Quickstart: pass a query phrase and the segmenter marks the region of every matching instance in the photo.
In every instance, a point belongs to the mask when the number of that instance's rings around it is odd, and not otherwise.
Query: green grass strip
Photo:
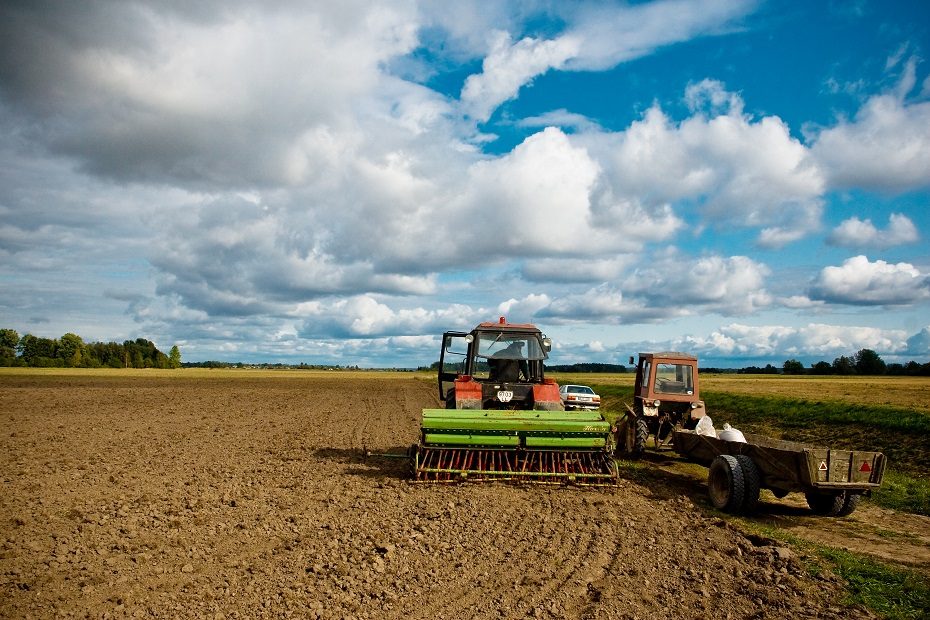
[[[915,434],[930,434],[930,416],[919,411],[896,407],[857,404],[840,401],[812,401],[780,397],[758,396],[721,392],[705,392],[701,395],[708,405],[710,415],[714,417],[714,412],[736,415],[747,422],[776,422],[785,427],[800,426],[812,423],[827,423],[858,424],[866,427]]]
[[[889,566],[864,555],[827,547],[817,547],[817,553],[832,564],[836,573],[845,580],[848,593],[846,604],[860,604],[891,620],[905,620],[930,618],[930,584],[924,576],[915,571]]]
[[[915,477],[889,469],[885,474],[881,487],[873,492],[870,500],[877,505],[890,509],[930,516],[930,480],[924,477]]]
[[[756,534],[786,543],[799,552],[799,557],[809,575],[818,576],[827,568],[843,580],[847,594],[843,603],[847,605],[860,605],[889,620],[912,620],[930,618],[930,582],[920,572],[905,568],[888,565],[869,556],[812,543],[775,526],[743,518],[728,518],[742,532]]]

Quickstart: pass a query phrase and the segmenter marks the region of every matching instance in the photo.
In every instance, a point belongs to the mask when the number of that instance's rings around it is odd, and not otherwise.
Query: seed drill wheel
[[[745,498],[745,478],[742,467],[736,457],[729,455],[718,455],[711,464],[708,476],[708,493],[712,504],[718,509],[728,513],[739,514],[743,509]]]

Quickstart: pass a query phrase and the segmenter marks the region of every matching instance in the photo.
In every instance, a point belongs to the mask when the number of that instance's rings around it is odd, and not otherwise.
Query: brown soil
[[[842,607],[842,584],[828,572],[811,578],[803,556],[770,540],[748,538],[708,509],[700,491],[683,492],[676,474],[642,476],[629,467],[617,488],[589,489],[492,484],[420,485],[408,482],[406,460],[377,455],[403,452],[417,437],[420,409],[436,405],[432,385],[413,379],[335,376],[239,378],[229,374],[193,379],[178,372],[178,377],[0,376],[0,618],[57,616],[239,618],[267,617],[324,618],[832,618],[869,617],[865,610]]]

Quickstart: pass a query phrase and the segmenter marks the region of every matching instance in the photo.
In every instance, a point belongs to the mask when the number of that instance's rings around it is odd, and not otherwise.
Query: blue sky
[[[930,5],[925,2],[781,2],[668,0],[656,2],[357,2],[339,4],[206,2],[190,7],[168,3],[5,3],[0,16],[0,326],[51,338],[73,331],[88,340],[152,339],[163,351],[177,343],[185,359],[417,366],[436,360],[439,333],[499,317],[539,324],[555,342],[553,362],[623,362],[638,350],[679,349],[697,353],[706,365],[780,364],[790,357],[809,363],[873,348],[887,361],[930,360]]]

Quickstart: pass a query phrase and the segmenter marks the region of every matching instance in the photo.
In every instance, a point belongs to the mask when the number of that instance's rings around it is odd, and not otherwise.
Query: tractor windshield
[[[686,364],[665,363],[659,362],[656,366],[654,393],[679,394],[693,394],[694,389],[693,385],[693,366]]]
[[[542,360],[547,359],[547,355],[537,334],[527,334],[496,332],[479,332],[476,351],[478,358],[528,360]]]

